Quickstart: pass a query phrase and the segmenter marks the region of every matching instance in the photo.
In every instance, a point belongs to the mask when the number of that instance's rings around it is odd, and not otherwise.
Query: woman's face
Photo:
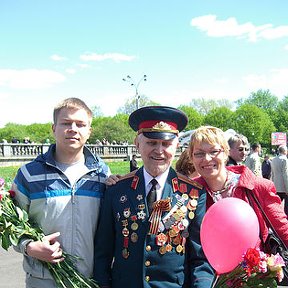
[[[191,156],[195,168],[198,173],[205,179],[211,179],[216,178],[224,173],[226,176],[226,165],[227,155],[222,147],[218,144],[210,144],[206,142],[200,143],[195,143]]]

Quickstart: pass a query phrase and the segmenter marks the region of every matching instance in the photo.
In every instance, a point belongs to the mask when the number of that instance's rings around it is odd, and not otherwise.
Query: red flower
[[[7,191],[9,192],[11,198],[14,198],[15,196],[15,191],[11,190]]]
[[[0,195],[0,201],[1,201],[3,196],[2,195],[1,193]]]

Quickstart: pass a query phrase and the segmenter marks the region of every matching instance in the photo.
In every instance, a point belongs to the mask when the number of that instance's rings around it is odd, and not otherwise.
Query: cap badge
[[[161,121],[159,122],[152,127],[153,129],[158,130],[168,130],[166,131],[172,130],[171,126],[165,122]]]

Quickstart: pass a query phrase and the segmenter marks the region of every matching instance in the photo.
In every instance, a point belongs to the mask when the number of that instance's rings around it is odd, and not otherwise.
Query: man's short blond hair
[[[67,98],[59,103],[57,106],[55,106],[53,113],[53,120],[55,125],[57,122],[58,116],[60,112],[63,108],[74,109],[83,109],[87,112],[89,119],[89,125],[91,125],[92,120],[93,116],[93,112],[91,110],[86,104],[84,101],[78,98]]]

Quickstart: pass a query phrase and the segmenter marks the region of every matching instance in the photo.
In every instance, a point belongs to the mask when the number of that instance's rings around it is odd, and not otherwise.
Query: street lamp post
[[[127,75],[125,79],[124,77],[122,80],[129,83],[129,84],[135,88],[135,93],[136,105],[136,109],[140,108],[139,107],[139,103],[140,97],[142,95],[140,95],[138,90],[139,86],[142,81],[147,81],[147,75],[143,75],[137,83],[136,83],[130,75]]]

